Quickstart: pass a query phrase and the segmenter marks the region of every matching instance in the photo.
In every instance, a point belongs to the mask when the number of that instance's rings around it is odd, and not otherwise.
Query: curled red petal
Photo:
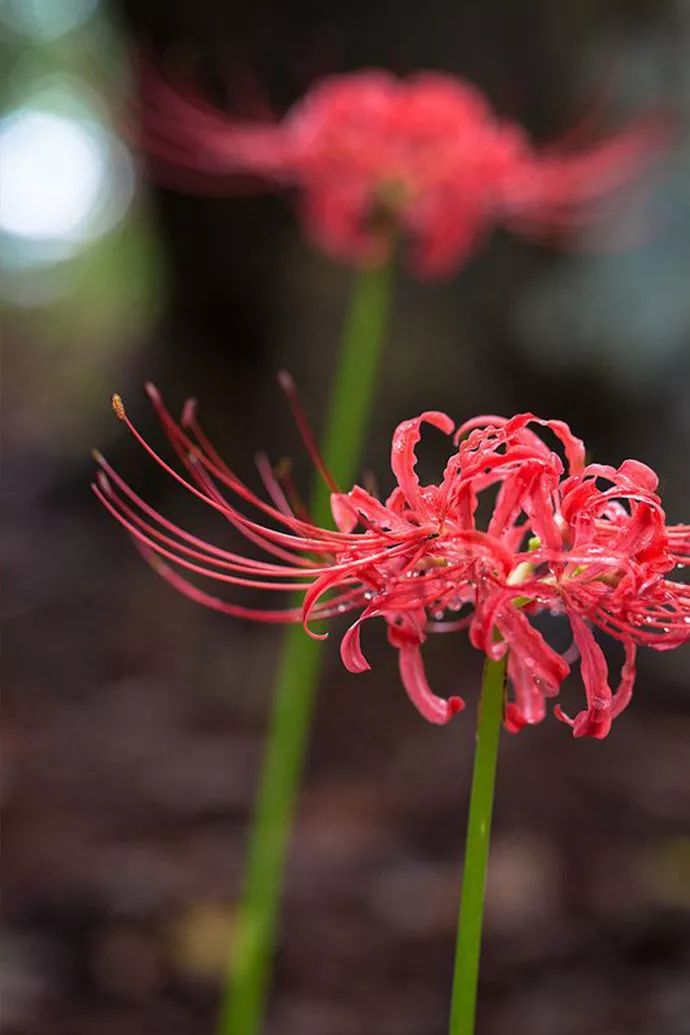
[[[645,463],[632,459],[628,459],[623,462],[618,469],[619,476],[638,488],[651,493],[655,493],[658,487],[659,481],[657,474]]]
[[[331,509],[336,526],[341,532],[349,533],[353,531],[358,522],[358,517],[356,512],[349,500],[346,494],[333,492],[330,497]]]
[[[442,725],[447,723],[456,714],[464,708],[465,703],[459,696],[443,699],[434,694],[430,688],[426,676],[419,645],[404,645],[399,648],[399,668],[402,681],[410,699],[421,715],[431,723]]]
[[[581,656],[581,673],[587,697],[587,709],[578,713],[573,722],[573,733],[575,737],[591,736],[597,739],[603,739],[610,732],[612,717],[612,692],[608,682],[608,668],[605,657],[590,628],[578,614],[570,613],[569,617],[574,639]]]
[[[329,633],[316,633],[308,627],[311,614],[323,595],[340,583],[344,581],[341,571],[319,577],[305,593],[302,609],[302,622],[305,632],[312,638],[318,640],[326,640]]]
[[[614,719],[628,706],[631,699],[636,673],[635,661],[636,657],[636,645],[628,640],[624,645],[625,657],[621,673],[621,678],[617,689],[613,696],[611,713]]]
[[[533,423],[549,428],[562,444],[565,454],[570,474],[579,474],[584,470],[586,453],[584,442],[573,434],[568,424],[562,420],[540,418],[530,412],[517,415],[507,422],[506,429],[508,433],[515,429],[521,428]]]
[[[514,702],[508,702],[505,708],[503,725],[507,732],[514,734],[518,733],[528,724],[528,720],[525,715],[524,711]]]
[[[505,639],[511,657],[515,658],[525,676],[529,675],[534,692],[542,696],[552,696],[557,693],[562,683],[569,673],[569,667],[561,655],[548,645],[541,634],[530,622],[526,615],[515,607],[509,607],[500,611],[496,617],[496,625]]]
[[[341,641],[340,650],[341,658],[346,669],[350,672],[359,674],[371,668],[362,650],[360,640],[361,624],[369,615],[365,612],[359,619],[348,628]]]
[[[396,429],[393,436],[391,455],[391,466],[408,505],[414,510],[419,509],[421,513],[426,514],[427,509],[421,494],[419,479],[415,472],[417,460],[415,448],[421,437],[421,424],[428,423],[450,436],[454,428],[454,421],[445,413],[438,411],[426,411],[416,418],[402,422]]]

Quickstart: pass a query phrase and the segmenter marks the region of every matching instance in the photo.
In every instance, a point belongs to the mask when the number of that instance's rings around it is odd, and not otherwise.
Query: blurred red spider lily
[[[188,188],[199,175],[223,185],[222,177],[250,175],[267,188],[298,188],[303,218],[310,237],[329,255],[357,264],[374,265],[386,260],[399,233],[412,240],[412,269],[422,277],[446,276],[459,268],[491,227],[499,223],[527,236],[569,233],[592,219],[596,202],[633,178],[660,149],[668,134],[660,119],[641,122],[585,150],[573,153],[572,147],[535,149],[521,126],[495,117],[482,93],[470,83],[448,75],[425,72],[403,80],[384,71],[370,70],[323,79],[279,121],[243,120],[222,114],[197,96],[174,89],[150,71],[146,76],[141,128],[144,151],[168,173],[177,168],[179,185]]]
[[[574,657],[579,659],[587,706],[572,719],[557,706],[554,713],[579,736],[604,737],[632,696],[637,646],[666,650],[690,641],[690,587],[667,577],[675,567],[690,567],[690,525],[667,526],[654,472],[643,463],[628,459],[618,467],[585,463],[585,447],[564,422],[520,414],[508,420],[488,415],[465,422],[454,432],[455,447],[438,484],[422,485],[416,473],[416,449],[423,423],[453,435],[455,423],[444,412],[428,411],[399,425],[393,436],[391,462],[397,485],[384,502],[357,484],[346,494],[331,483],[335,529],[321,528],[296,512],[265,459],[258,464],[269,498],[260,498],[220,459],[198,423],[194,401],[186,403],[179,424],[170,414],[155,387],[146,390],[186,475],[167,464],[140,435],[115,395],[113,408],[148,454],[189,492],[213,508],[269,557],[260,560],[228,551],[191,535],[145,503],[98,452],[99,474],[92,488],[105,507],[127,529],[139,550],[163,578],[193,600],[227,614],[267,622],[302,622],[309,636],[324,638],[309,622],[353,611],[359,614],[342,638],[340,652],[345,668],[357,674],[370,668],[359,641],[362,623],[378,616],[386,622],[389,642],[398,650],[400,676],[410,699],[426,719],[442,725],[465,706],[460,697],[436,697],[427,683],[420,649],[430,633],[468,628],[471,644],[495,660],[508,651],[509,698],[505,708],[505,727],[514,732],[545,717],[547,699],[557,696]],[[302,606],[258,610],[228,602],[196,587],[182,570],[222,583],[264,590],[303,592]],[[542,611],[568,618],[574,643],[564,657],[551,647],[531,619]],[[617,689],[611,689],[606,658],[593,633],[595,627],[622,642],[625,657]],[[533,428],[548,429],[562,447],[564,462]],[[482,499],[490,503],[490,517],[478,528],[478,508]],[[308,431],[304,440],[323,474],[328,477]],[[259,520],[246,516],[237,503],[248,504],[258,512]]]

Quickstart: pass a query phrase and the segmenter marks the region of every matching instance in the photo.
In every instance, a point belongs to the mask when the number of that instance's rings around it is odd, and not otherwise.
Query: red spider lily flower
[[[100,469],[93,491],[130,534],[138,548],[163,578],[191,599],[229,615],[267,622],[302,622],[309,636],[324,638],[309,623],[348,612],[357,614],[341,641],[340,654],[347,670],[358,674],[370,668],[359,640],[363,623],[377,617],[386,621],[389,642],[397,649],[401,679],[411,700],[426,719],[442,725],[465,706],[460,697],[442,698],[431,692],[420,652],[429,633],[469,629],[471,644],[494,660],[508,652],[509,699],[505,708],[505,727],[514,732],[545,717],[547,699],[556,697],[577,656],[587,704],[573,719],[557,706],[554,713],[578,736],[603,737],[632,697],[637,646],[666,650],[690,641],[690,586],[668,577],[675,567],[690,567],[690,525],[668,526],[657,491],[657,475],[643,463],[628,459],[618,467],[585,463],[585,448],[565,423],[524,413],[509,419],[481,416],[455,430],[453,451],[438,484],[422,485],[415,471],[415,451],[424,423],[452,436],[455,424],[447,414],[431,410],[399,425],[393,436],[391,462],[397,485],[384,502],[357,484],[346,494],[331,486],[335,529],[321,528],[293,508],[265,459],[259,465],[269,499],[258,496],[220,459],[198,423],[194,402],[186,403],[180,424],[173,419],[155,388],[148,386],[149,395],[185,474],[168,465],[139,434],[116,396],[114,409],[149,455],[193,495],[220,513],[232,526],[267,555],[262,560],[223,549],[186,532],[147,504],[97,452]],[[303,593],[302,606],[259,610],[226,601],[199,588],[184,572],[229,585]],[[574,642],[565,656],[554,649],[533,621],[542,612],[566,617]],[[596,628],[623,643],[624,661],[617,687],[612,689],[606,658],[594,632]],[[545,428],[560,445],[564,459],[539,435]],[[309,437],[306,444],[328,478]],[[247,516],[244,504],[256,510],[259,518]],[[480,525],[478,514],[490,514]]]
[[[458,269],[492,226],[500,223],[526,235],[564,233],[591,219],[595,202],[630,180],[659,148],[664,134],[659,120],[639,124],[582,152],[534,148],[521,126],[495,117],[481,91],[460,78],[428,72],[403,80],[386,72],[372,70],[327,78],[316,85],[279,121],[244,121],[225,116],[196,97],[178,92],[153,75],[148,75],[142,128],[144,149],[167,170],[187,170],[181,184],[189,186],[195,173],[221,177],[251,175],[270,189],[286,187],[300,190],[303,218],[310,236],[329,256],[369,266],[386,260],[400,231],[412,241],[412,267],[420,277],[446,276]]]

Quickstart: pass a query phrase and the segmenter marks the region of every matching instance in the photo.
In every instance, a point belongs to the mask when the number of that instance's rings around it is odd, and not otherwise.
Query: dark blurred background
[[[455,415],[526,410],[569,420],[595,457],[614,464],[634,455],[659,470],[670,521],[689,520],[690,376],[690,158],[685,127],[690,103],[690,7],[684,0],[492,2],[234,4],[217,0],[106,3],[98,0],[6,0],[1,4],[3,201],[0,207],[1,293],[6,310],[5,503],[6,630],[4,664],[5,930],[0,944],[5,1030],[14,1035],[200,1035],[211,1032],[239,884],[280,633],[198,609],[153,576],[90,495],[90,448],[96,444],[169,515],[222,542],[226,530],[154,471],[110,411],[109,394],[118,389],[146,434],[158,433],[139,386],[154,379],[175,408],[193,394],[222,453],[254,485],[253,451],[295,456],[297,477],[305,487],[310,472],[274,381],[277,368],[291,369],[313,422],[319,424],[352,277],[305,245],[288,200],[270,196],[190,197],[155,187],[126,140],[137,96],[131,60],[143,47],[168,74],[193,77],[217,103],[234,107],[258,85],[281,113],[320,75],[374,64],[402,72],[434,67],[474,79],[500,113],[522,121],[538,141],[556,138],[603,96],[603,131],[654,107],[673,112],[678,136],[657,175],[567,253],[497,234],[450,283],[420,284],[401,275],[365,461],[389,490],[387,450],[394,423],[429,407]],[[574,742],[555,720],[503,740],[480,996],[479,1035],[681,1035],[690,1031],[690,718],[687,652],[642,653],[635,699],[606,742]],[[404,696],[382,628],[370,628],[366,641],[373,672],[354,678],[329,654],[290,862],[268,1035],[436,1035],[445,1031],[473,734],[472,710],[443,730],[422,722]],[[480,660],[460,636],[436,638],[427,651],[434,686],[475,699]],[[632,220],[653,229],[633,252],[606,248]],[[429,476],[442,461],[445,445],[433,435],[421,461]]]

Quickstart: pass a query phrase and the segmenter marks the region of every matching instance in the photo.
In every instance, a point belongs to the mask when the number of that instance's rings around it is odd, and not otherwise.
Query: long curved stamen
[[[285,371],[280,371],[278,375],[279,384],[286,398],[303,442],[315,467],[329,488],[331,492],[339,492],[340,490],[333,476],[327,467],[310,427],[304,410],[300,401],[294,381],[290,374]]]
[[[457,696],[446,699],[438,697],[431,691],[425,674],[419,646],[400,647],[399,654],[399,666],[402,682],[413,704],[428,721],[435,724],[445,724],[465,706],[463,699]]]
[[[247,559],[213,545],[190,534],[167,519],[143,500],[121,477],[102,455],[97,451],[93,452],[94,457],[109,479],[137,506],[150,517],[166,528],[186,541],[201,547],[219,557],[249,563]],[[282,549],[274,544],[260,540],[260,544],[268,552],[288,562],[298,566],[311,567],[316,563],[309,559]],[[255,564],[263,566],[266,562],[257,562]]]
[[[318,529],[296,519],[292,522],[278,511],[259,499],[238,480],[228,478],[208,461],[200,457],[205,466],[221,481],[227,481],[229,487],[248,502],[252,503],[282,523],[302,531],[306,529],[315,533],[311,539],[300,535],[291,535],[261,526],[245,517],[233,508],[227,501],[221,502],[210,498],[175,471],[148,443],[133,424],[124,410],[120,397],[116,395],[113,405],[116,413],[142,447],[161,468],[190,493],[225,515],[232,515],[241,531],[245,528],[258,533],[280,544],[310,551],[319,552],[330,547],[334,549],[344,549],[346,543],[357,543],[360,539],[354,535]]]
[[[295,517],[296,515],[293,509],[288,502],[287,498],[268,458],[265,453],[258,453],[255,457],[255,462],[263,483],[266,489],[278,510],[288,517]]]
[[[293,591],[304,590],[306,583],[276,583],[265,580],[249,579],[213,570],[207,566],[197,564],[169,550],[158,540],[150,536],[135,522],[129,519],[123,510],[118,510],[98,484],[94,484],[93,489],[98,499],[111,514],[130,534],[134,538],[151,552],[159,555],[195,573],[216,581],[266,590]],[[184,546],[177,549],[184,550]]]

